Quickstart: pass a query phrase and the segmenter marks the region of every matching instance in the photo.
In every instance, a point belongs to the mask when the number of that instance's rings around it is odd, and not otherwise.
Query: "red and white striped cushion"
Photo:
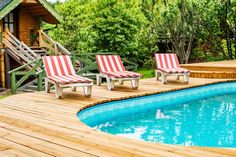
[[[76,73],[73,67],[73,65],[69,56],[44,56],[43,58],[43,62],[45,66],[45,69],[47,76],[50,80],[64,84],[75,83],[91,83],[92,81],[92,80],[82,77],[76,75]]]
[[[172,54],[168,53],[170,54],[155,54],[155,58],[157,66],[157,69],[159,69],[167,73],[187,73],[191,71],[181,68],[180,69],[180,65],[176,54]]]
[[[119,55],[96,55],[96,60],[97,58],[98,65],[100,72],[110,72],[125,71],[125,67],[124,67],[120,57]]]
[[[158,68],[161,70],[167,73],[188,73],[191,71],[181,68]]]
[[[106,74],[111,77],[118,78],[125,78],[130,77],[128,78],[135,77],[139,77],[140,75],[140,74],[128,71],[120,71],[116,72],[104,72],[102,73]]]
[[[140,74],[132,72],[126,71],[126,70],[123,64],[120,56],[118,55],[96,55],[96,59],[98,64],[98,67],[101,73],[105,74],[111,77],[120,78],[135,77],[139,77],[140,75]]]

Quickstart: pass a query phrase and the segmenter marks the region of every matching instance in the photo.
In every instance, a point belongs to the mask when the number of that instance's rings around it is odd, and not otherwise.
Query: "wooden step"
[[[204,66],[196,66],[192,65],[194,66],[185,65],[181,65],[181,67],[189,70],[200,71],[213,71],[228,72],[236,72],[236,67],[220,67]]]
[[[191,70],[190,77],[199,78],[208,78],[223,79],[229,79],[236,78],[236,72],[234,73],[230,72],[216,71],[203,71]]]
[[[224,61],[210,62],[202,63],[186,64],[182,64],[181,67],[192,71],[192,70],[197,71],[213,71],[228,72],[235,73],[236,71],[236,60],[231,60],[229,61]]]
[[[31,50],[37,54],[42,55],[40,56],[46,55],[47,52],[46,52],[45,48],[37,47],[30,47]]]

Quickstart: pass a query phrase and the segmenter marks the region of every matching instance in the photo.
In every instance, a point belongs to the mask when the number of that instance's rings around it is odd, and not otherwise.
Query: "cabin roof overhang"
[[[4,0],[0,2],[0,19],[4,18],[4,17],[18,6],[21,5],[33,16],[38,17],[42,17],[43,20],[48,23],[54,24],[58,24],[62,19],[60,15],[55,10],[46,0]]]

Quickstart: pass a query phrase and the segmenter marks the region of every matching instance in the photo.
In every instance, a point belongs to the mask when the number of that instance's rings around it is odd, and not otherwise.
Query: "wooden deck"
[[[191,70],[191,72],[190,76],[196,78],[223,78],[225,79],[234,78],[235,80],[236,76],[236,60],[227,60],[229,61],[224,61],[208,62],[202,63],[186,64],[180,65],[184,68]]]
[[[121,99],[154,93],[172,90],[216,82],[222,80],[204,79],[198,79],[190,78],[190,84],[187,85],[177,81],[171,81],[166,85],[162,85],[153,79],[149,79],[141,80],[140,87],[137,91],[132,91],[127,83],[123,86],[117,86],[117,90],[111,92],[107,90],[104,84],[100,87],[94,86],[93,91],[92,98],[84,98],[80,91],[73,93],[70,91],[64,95],[64,99],[60,100],[56,99],[53,92],[49,94],[43,92],[19,94],[8,97],[4,99],[0,100],[0,157],[22,156],[40,156],[44,157],[51,156],[77,156],[81,157],[86,156],[105,156],[103,157],[119,156],[123,157],[128,156],[181,157],[236,157],[236,149],[222,149],[202,147],[190,147],[171,145],[157,144],[111,135],[88,127],[77,119],[76,114],[80,109],[100,102],[110,101],[116,99]]]

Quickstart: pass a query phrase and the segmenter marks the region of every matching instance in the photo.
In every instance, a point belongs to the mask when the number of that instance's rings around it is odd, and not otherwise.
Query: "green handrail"
[[[81,69],[77,71],[77,74],[81,74],[86,73],[93,71],[98,71],[98,68],[95,55],[106,55],[115,54],[117,53],[108,52],[104,53],[104,52],[101,53],[81,53],[75,54],[72,56],[73,60],[74,67],[75,65],[76,60],[79,60],[83,65]],[[132,62],[125,58],[122,58],[122,60],[125,65],[125,66],[128,70],[132,70],[137,71],[138,65],[136,63]]]
[[[10,74],[11,84],[11,91],[13,95],[21,85],[31,76],[37,76],[37,80],[38,88],[37,86],[38,91],[42,90],[43,87],[42,86],[43,70],[40,71],[39,69],[41,69],[40,67],[42,64],[42,59],[40,58],[41,59],[37,59],[31,62],[14,69],[8,72]],[[33,67],[29,70],[26,70],[26,68],[29,66]],[[18,81],[16,76],[22,76]]]
[[[10,74],[11,84],[11,90],[13,94],[14,94],[21,85],[31,76],[36,76],[37,78],[37,90],[40,91],[43,89],[43,85],[42,81],[44,76],[45,76],[45,71],[41,69],[42,65],[42,59],[40,58],[31,62],[16,68],[8,72]],[[89,53],[75,54],[71,55],[72,60],[75,67],[76,60],[79,60],[83,65],[80,70],[77,71],[77,74],[81,75],[82,74],[92,72],[98,72],[98,66],[96,60],[96,55],[101,55],[116,54],[114,53],[106,52],[108,53]],[[130,70],[137,70],[138,65],[136,63],[132,62],[125,58],[122,58],[123,63],[124,63],[126,68]],[[21,77],[20,79],[18,78]]]
[[[22,69],[24,69],[29,66],[33,64],[34,63],[35,63],[40,60],[42,59],[40,58],[38,59],[37,59],[33,61],[23,65],[12,70],[8,72],[10,74],[14,72],[18,71]]]

